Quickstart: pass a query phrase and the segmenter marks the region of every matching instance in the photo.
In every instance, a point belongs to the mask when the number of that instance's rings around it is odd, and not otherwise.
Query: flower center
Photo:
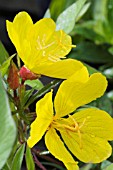
[[[79,123],[74,119],[76,118],[73,118],[70,114],[69,117],[71,119],[72,123],[70,124],[68,124],[65,118],[61,118],[60,120],[54,120],[53,118],[53,121],[50,126],[51,126],[59,131],[63,131],[65,134],[65,130],[68,134],[69,131],[73,133],[77,133],[79,138],[79,144],[81,149],[82,147],[82,142],[81,129],[83,126],[86,120],[86,118],[80,126]]]

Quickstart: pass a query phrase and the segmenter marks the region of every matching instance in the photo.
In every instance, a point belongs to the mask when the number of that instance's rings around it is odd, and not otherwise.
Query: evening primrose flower
[[[52,19],[48,18],[44,18],[40,20],[34,24],[31,18],[28,14],[29,13],[22,11],[24,12],[19,12],[15,17],[13,22],[7,21],[6,22],[8,34],[12,42],[16,48],[17,52],[27,68],[33,72],[40,75],[44,75],[57,78],[61,78],[66,79],[75,72],[83,66],[80,62],[72,59],[60,60],[63,59],[69,53],[74,45],[72,45],[72,41],[70,36],[66,34],[63,30],[60,30],[56,31],[56,27],[55,23]]]
[[[106,159],[111,155],[112,149],[108,142],[109,140],[113,140],[113,121],[109,114],[104,111],[95,108],[79,109],[75,114],[75,110],[79,107],[88,103],[103,95],[105,91],[107,86],[107,82],[105,77],[100,73],[91,74],[90,78],[87,70],[85,66],[79,71],[77,72],[68,79],[63,81],[59,88],[54,100],[54,104],[52,101],[52,91],[47,93],[42,99],[37,102],[36,106],[36,110],[37,116],[35,120],[31,125],[30,136],[27,141],[28,147],[33,147],[42,137],[45,133],[45,143],[47,147],[51,154],[52,154],[58,159],[62,161],[68,170],[77,170],[78,168],[77,164],[64,145],[64,142],[67,147],[72,153],[74,155],[80,160],[87,163],[98,163]],[[61,138],[57,132],[59,132],[62,138]]]

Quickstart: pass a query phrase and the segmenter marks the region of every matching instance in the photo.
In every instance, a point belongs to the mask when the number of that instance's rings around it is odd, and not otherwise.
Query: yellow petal
[[[57,128],[60,132],[64,141],[72,153],[80,160],[84,162],[87,162],[98,163],[108,158],[111,154],[111,147],[107,141],[108,140],[113,140],[113,120],[110,116],[109,114],[104,111],[98,109],[92,108],[87,108],[89,109],[85,109],[78,112],[66,119],[64,119],[60,122],[60,120],[59,123],[61,123],[61,125],[65,124],[67,126],[64,128]],[[74,128],[76,129],[74,133]],[[78,127],[77,129],[77,125],[78,123]]]
[[[80,160],[83,162],[88,163],[97,163],[102,162],[102,161],[107,159],[111,154],[112,153],[112,149],[108,142],[105,139],[94,136],[89,134],[84,134],[86,133],[81,134],[81,140],[80,142],[80,137],[77,133],[69,131],[62,132],[61,130],[61,135],[64,141],[68,147],[71,152]]]
[[[41,51],[41,49],[48,44],[45,44],[49,41],[55,31],[56,25],[54,21],[50,18],[44,18],[40,20],[35,23],[32,28],[32,31],[29,37],[29,41],[31,38],[32,43],[31,41],[31,45],[37,45],[37,49],[38,47]]]
[[[52,121],[53,117],[53,111],[52,96],[52,92],[50,92],[46,94],[41,100],[37,102],[36,107],[37,118],[35,120],[31,125],[30,136],[27,141],[27,143],[30,148],[32,147],[41,139],[45,132],[48,128],[48,127]]]
[[[75,75],[75,79],[72,75],[73,79],[73,81],[71,77],[70,79],[64,81],[61,85],[57,93],[55,98],[55,102],[56,118],[65,116],[66,115],[72,112],[78,107],[88,103],[96,99],[97,98],[102,96],[106,89],[107,85],[107,81],[105,77],[100,73],[96,73],[90,76],[90,78],[88,78],[88,76],[87,72],[84,68],[80,70],[79,73],[80,76],[78,78],[78,74],[76,72]],[[77,74],[77,80],[76,78],[76,74]],[[86,76],[86,81],[85,79]]]
[[[32,25],[33,25],[31,17],[29,16],[27,12],[19,12],[15,17],[13,22],[9,22],[7,19],[6,23],[8,34],[12,42],[16,48],[17,52],[20,52],[21,50],[22,45],[24,40],[25,40],[28,35],[28,33]]]
[[[107,140],[113,140],[113,120],[111,116],[106,112],[95,108],[87,108],[89,109],[85,109],[80,111],[76,113],[72,116],[76,121],[76,123],[77,121],[80,127],[81,125],[81,132],[84,133],[90,134],[98,137],[103,138]]]
[[[70,51],[72,47],[71,37],[66,34],[62,31],[55,31],[55,24],[52,19],[46,19],[43,19],[38,22],[37,22],[36,26],[33,27],[31,35],[29,36],[29,40],[31,43],[31,54],[26,60],[25,64],[29,69],[38,74],[41,72],[39,68],[42,70],[42,67],[46,67],[45,69],[47,68],[49,64],[52,64],[60,60],[60,58],[64,58]],[[29,60],[30,58],[31,62],[29,62]],[[32,55],[33,57],[33,58],[31,57]]]
[[[47,147],[51,154],[55,156],[58,159],[63,162],[67,169],[68,170],[77,170],[79,169],[77,165],[77,161],[76,163],[70,154],[65,147],[59,136],[57,134],[55,130],[56,129],[50,128],[46,134],[45,137],[45,142]]]
[[[83,64],[79,61],[71,59],[65,59],[67,60],[62,60],[52,63],[46,63],[41,65],[37,65],[33,68],[32,69],[33,72],[36,73],[43,75],[45,75],[51,77],[66,79],[70,77],[71,75],[75,73],[83,67]]]
[[[55,31],[56,26],[53,20],[49,18],[44,18],[35,23],[32,28],[26,43],[29,44],[29,48],[28,48],[30,51],[28,55],[26,55],[27,50],[26,52],[25,50],[25,54],[19,57],[21,57],[21,58],[24,62],[27,67],[28,67],[31,71],[33,67],[36,67],[41,64],[39,63],[44,63],[48,61],[47,53],[46,51],[51,47],[53,43],[48,43],[48,42],[50,38],[53,42],[53,35]],[[25,44],[24,44],[25,46],[27,45]],[[39,74],[38,72],[37,74]]]
[[[50,38],[47,43],[48,44],[53,44],[47,48],[46,47],[46,51],[45,51],[47,55],[49,60],[55,62],[53,61],[57,61],[60,58],[65,58],[65,57],[70,51],[72,47],[72,41],[70,36],[66,34],[63,30],[58,30],[60,31],[55,31],[53,35]]]

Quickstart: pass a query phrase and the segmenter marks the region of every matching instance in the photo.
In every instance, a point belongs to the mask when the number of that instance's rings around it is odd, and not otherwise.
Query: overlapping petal
[[[113,140],[113,120],[111,116],[106,112],[105,111],[94,108],[87,108],[89,109],[85,109],[80,111],[76,113],[72,116],[79,124],[81,126],[83,122],[83,126],[81,128],[81,132],[83,133],[92,134],[90,135],[95,135],[95,136],[103,138],[107,140]]]
[[[44,18],[35,23],[30,31],[29,35],[25,43],[23,48],[22,46],[22,50],[23,52],[25,45],[26,47],[26,43],[29,44],[29,54],[27,52],[28,51],[24,51],[23,56],[21,53],[20,57],[28,68],[31,70],[32,70],[32,67],[40,65],[40,63],[43,63],[48,61],[50,62],[52,62],[48,60],[47,52],[46,52],[49,47],[50,49],[53,43],[54,42],[48,43],[48,42],[51,38],[53,41],[53,38],[52,38],[55,31],[55,24],[53,20],[49,18]],[[27,54],[29,55],[25,55]]]
[[[98,163],[106,159],[110,156],[112,151],[111,147],[107,141],[108,140],[113,140],[113,120],[109,115],[109,114],[104,111],[97,109],[91,108],[87,108],[89,109],[85,109],[78,112],[63,121],[62,124],[64,123],[70,127],[70,129],[59,129],[61,128],[57,129],[61,132],[62,137],[70,151],[80,160],[84,162],[87,162]],[[73,128],[77,126],[76,124],[79,124],[78,125],[78,131],[76,130],[71,130],[71,126]],[[74,123],[75,121],[76,123],[75,125]]]
[[[59,88],[59,89],[56,95],[54,105],[55,103],[56,117],[56,118],[65,116],[66,115],[72,112],[77,108],[90,102],[101,96],[102,96],[106,89],[107,85],[107,81],[105,77],[100,73],[95,73],[89,77],[88,78],[88,73],[85,67],[73,75],[67,80],[64,81]]]
[[[11,22],[7,20],[6,23],[8,34],[12,42],[16,48],[17,52],[20,52],[23,45],[23,41],[26,39],[29,34],[29,30],[30,30],[33,24],[31,17],[27,14],[29,13],[23,12],[19,12],[18,15],[16,15],[13,22]]]
[[[88,134],[82,134],[81,137],[81,145],[80,143],[80,139],[78,134],[70,131],[65,131],[65,133],[61,131],[61,133],[62,137],[69,149],[77,158],[83,162],[88,163],[98,163],[103,161],[104,160],[105,160],[111,155],[112,149],[108,142],[105,139],[101,138]]]
[[[39,65],[36,66],[32,68],[32,70],[35,74],[36,73],[38,72],[39,74],[48,76],[53,77],[65,79],[69,78],[71,75],[75,73],[83,67],[83,64],[79,61],[71,59],[67,59],[65,60],[61,60],[56,62],[50,63],[46,63]]]
[[[64,31],[60,30],[61,31],[55,31],[56,26],[53,20],[49,18],[46,18],[42,19],[35,24],[34,25],[32,29],[32,31],[29,37],[29,41],[31,41],[31,46],[33,51],[34,49],[35,56],[36,56],[44,62],[48,60],[54,62],[60,59],[60,58],[64,58],[70,51],[72,47],[72,44],[71,37],[67,35]],[[38,64],[42,63],[41,62],[40,60]]]
[[[55,130],[56,129],[50,128],[48,132],[46,133],[45,138],[45,142],[48,149],[55,157],[63,162],[67,169],[68,170],[77,170],[79,169],[77,165],[77,161],[76,163],[65,147],[59,136],[57,134]]]
[[[53,117],[53,111],[52,96],[52,92],[50,92],[46,94],[41,100],[37,102],[36,107],[37,118],[35,120],[31,125],[30,137],[28,138],[27,142],[29,146],[29,147],[33,147],[42,137],[48,128],[48,127],[52,121]]]

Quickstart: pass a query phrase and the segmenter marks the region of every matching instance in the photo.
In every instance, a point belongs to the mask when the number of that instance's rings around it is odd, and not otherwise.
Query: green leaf
[[[73,53],[70,53],[69,58],[72,58],[87,62],[90,62],[94,64],[95,63],[113,63],[113,56],[108,53],[108,47],[107,47],[103,45],[95,45],[94,43],[88,42],[83,42],[76,45],[78,46],[71,52]]]
[[[79,169],[82,170],[90,170],[93,166],[93,164],[89,163],[87,164],[81,168]]]
[[[113,163],[107,167],[106,168],[105,170],[113,170]]]
[[[106,160],[102,162],[101,165],[101,170],[106,170],[106,168],[112,163],[110,161]]]
[[[35,170],[35,166],[32,155],[31,150],[27,145],[26,152],[26,160],[27,170]]]
[[[85,21],[87,22],[82,22],[84,23],[80,24],[75,25],[75,26],[71,33],[72,36],[76,34],[80,35],[85,38],[96,42],[97,44],[101,44],[101,43],[105,42],[105,41],[104,37],[103,37],[99,34],[95,32],[94,28],[95,26],[95,22],[93,21]]]
[[[42,96],[50,90],[58,85],[58,84],[62,81],[58,79],[56,80],[55,80],[51,82],[45,86],[33,95],[31,97],[28,101],[25,106],[25,108],[29,108],[27,107],[40,97]]]
[[[21,145],[18,141],[18,137],[17,135],[15,142],[13,146],[13,148],[7,161],[5,165],[10,166],[8,167],[11,169],[12,162],[14,157],[17,150]],[[16,126],[18,127],[18,122],[16,121],[18,121],[16,116],[13,116],[13,117],[15,121]],[[7,166],[5,166],[5,167],[6,167]]]
[[[9,165],[7,164],[9,163],[6,163],[2,170],[11,170]]]
[[[103,71],[103,73],[107,78],[112,79],[113,79],[113,67],[106,69]]]
[[[11,113],[10,109],[7,95],[5,91],[1,77],[0,78],[0,140],[1,138],[0,143],[0,170],[3,167],[9,156],[12,150],[13,145],[16,137],[16,129],[13,119],[11,115]]]
[[[23,101],[23,106],[24,106],[31,96],[34,90],[33,88],[30,90],[26,90],[25,93]]]
[[[113,36],[112,38],[113,31],[112,26],[113,28],[112,18],[113,20],[113,11],[112,9],[113,5],[113,1],[111,0],[101,0],[97,1],[97,0],[94,3],[93,14],[95,22],[96,20],[96,24],[94,28],[94,29],[96,32],[104,37],[106,43],[108,43],[113,44]]]
[[[56,0],[58,1],[54,0],[51,0],[50,7],[51,15],[54,20],[56,20],[58,16],[65,8],[66,0]],[[56,9],[57,9],[57,10],[56,11]]]
[[[0,42],[0,65],[6,60],[8,60],[6,59],[10,56],[9,55],[1,41]]]
[[[70,33],[74,27],[75,23],[76,20],[79,14],[82,9],[84,4],[86,1],[87,0],[79,0],[70,6],[58,16],[56,23],[57,27],[57,31],[58,30],[62,29],[63,30],[67,33]]]
[[[101,22],[106,19],[107,10],[106,6],[107,8],[107,1],[109,0],[95,0],[94,3],[93,12],[93,16],[95,20],[100,20]]]
[[[6,74],[10,65],[10,63],[12,59],[16,54],[13,55],[6,60],[0,67],[0,71],[3,77],[5,74]]]
[[[90,75],[94,73],[100,72],[99,71],[85,63],[84,64],[87,68]]]
[[[110,24],[111,30],[113,27],[113,0],[107,0],[107,2],[108,2],[106,6],[108,15],[108,19]],[[113,33],[113,30],[112,31]]]
[[[25,144],[22,144],[21,146],[17,151],[13,160],[11,170],[20,170],[21,168],[22,163],[24,154],[25,146]]]
[[[50,10],[48,8],[47,11],[45,13],[43,18],[51,18]]]
[[[113,55],[113,46],[112,46],[108,49],[109,53]]]
[[[107,112],[112,116],[113,116],[113,112],[112,103],[110,99],[108,97],[106,93],[105,95],[100,98],[99,98],[96,100],[90,103],[89,105],[93,106],[106,111]]]
[[[76,23],[79,19],[80,21],[80,19],[86,12],[90,6],[92,4],[89,2],[85,4],[78,15],[76,19]]]
[[[113,102],[113,90],[112,90],[107,93],[107,97]]]
[[[57,164],[49,162],[40,162],[44,165],[50,166],[55,168],[54,169],[58,168],[56,169],[58,170],[66,170],[66,169]]]
[[[44,87],[40,80],[36,79],[37,80],[26,80],[24,84],[29,86],[37,90],[39,90],[43,87]]]

